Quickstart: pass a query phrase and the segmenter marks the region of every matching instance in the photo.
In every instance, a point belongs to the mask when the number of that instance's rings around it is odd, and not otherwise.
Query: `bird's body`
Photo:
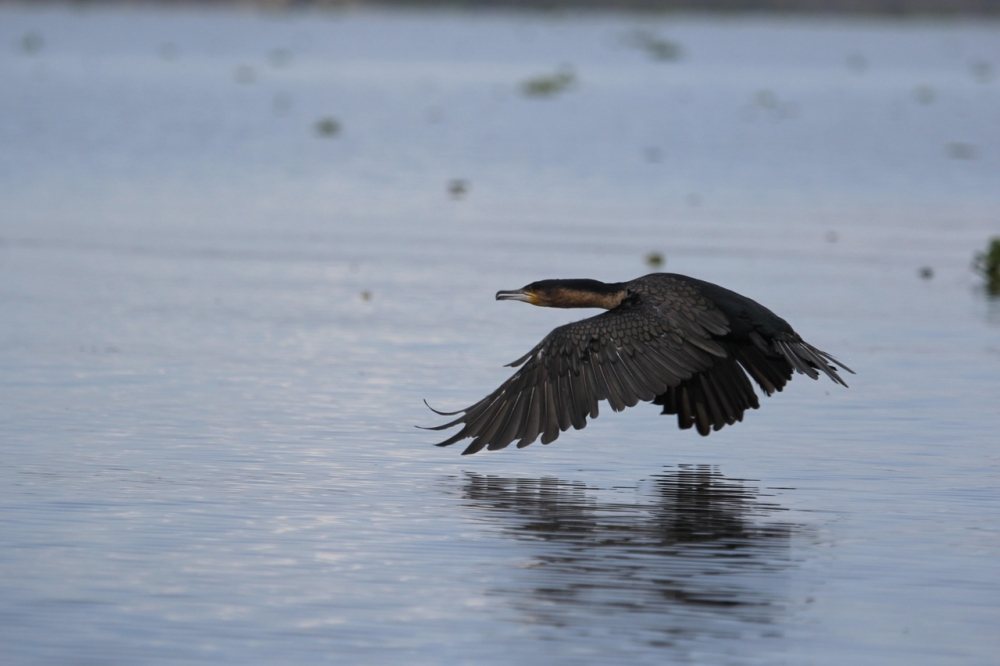
[[[520,368],[494,392],[460,412],[436,412],[457,418],[431,429],[439,430],[461,425],[459,431],[438,445],[446,446],[467,438],[473,439],[463,453],[500,449],[516,441],[520,449],[540,437],[544,445],[571,427],[579,429],[598,414],[598,403],[606,400],[615,412],[644,401],[660,405],[664,414],[676,414],[680,428],[695,427],[702,436],[741,420],[745,410],[760,406],[749,377],[768,395],[781,390],[795,371],[817,379],[821,371],[834,382],[846,386],[835,366],[853,372],[828,354],[806,343],[786,321],[755,301],[720,286],[678,274],[653,273],[627,282],[607,284],[593,280],[548,280],[532,283],[520,290],[497,292],[497,300],[519,300],[548,307],[601,307],[607,312],[553,329],[535,348],[509,365]]]

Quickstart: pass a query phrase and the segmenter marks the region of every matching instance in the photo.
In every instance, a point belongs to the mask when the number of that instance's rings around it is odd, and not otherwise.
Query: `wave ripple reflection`
[[[785,509],[762,498],[762,492],[745,480],[727,478],[711,465],[671,467],[634,488],[604,490],[554,478],[509,478],[468,473],[462,493],[478,520],[493,523],[528,549],[528,558],[489,593],[509,601],[524,622],[543,627],[570,629],[594,638],[603,633],[630,644],[689,645],[691,640],[774,635],[775,624],[795,600],[788,581],[797,561],[791,546],[808,529],[803,525],[773,518]],[[617,499],[622,495],[635,497],[630,501]]]

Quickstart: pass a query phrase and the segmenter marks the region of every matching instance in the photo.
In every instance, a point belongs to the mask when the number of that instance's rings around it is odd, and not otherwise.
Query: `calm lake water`
[[[336,12],[300,13],[0,7],[0,650],[4,664],[448,663],[989,664],[1000,651],[1000,306],[981,291],[969,262],[1000,226],[1000,23],[843,22],[696,16]],[[505,367],[553,327],[586,314],[494,302],[493,293],[551,276],[624,280],[649,272],[647,254],[662,253],[666,268],[733,287],[783,314],[807,339],[855,368],[849,389],[800,377],[739,424],[703,440],[646,406],[601,418],[549,445],[464,457],[415,426],[440,422],[421,402],[453,410],[482,397],[508,375]]]

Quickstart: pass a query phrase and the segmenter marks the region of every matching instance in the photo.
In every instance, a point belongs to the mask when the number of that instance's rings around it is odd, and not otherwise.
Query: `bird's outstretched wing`
[[[509,365],[520,368],[490,395],[460,411],[437,413],[458,418],[429,429],[440,430],[460,426],[458,432],[438,444],[443,447],[467,438],[473,439],[462,454],[505,448],[516,440],[518,447],[525,447],[540,436],[545,445],[570,428],[580,429],[598,415],[598,402],[606,400],[615,412],[643,401],[651,401],[718,364],[720,360],[732,358],[728,347],[717,338],[729,332],[726,316],[711,306],[673,311],[633,298],[612,311],[553,329],[535,348]],[[753,394],[744,374],[740,373],[747,389]]]
[[[676,415],[680,429],[695,428],[703,436],[740,421],[745,410],[759,408],[759,402],[746,375],[751,376],[766,396],[783,389],[795,371],[818,380],[820,371],[836,383],[848,386],[838,373],[838,368],[847,372],[854,372],[830,355],[810,345],[793,332],[779,332],[769,341],[753,331],[744,341],[726,340],[726,347],[731,355],[719,360],[710,368],[670,388],[653,400],[654,404],[663,406],[662,413]]]

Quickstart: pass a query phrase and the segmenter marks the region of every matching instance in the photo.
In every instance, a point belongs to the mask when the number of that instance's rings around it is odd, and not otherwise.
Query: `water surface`
[[[0,642],[6,663],[559,663],[629,659],[633,663],[836,664],[990,663],[998,651],[1000,482],[998,306],[981,292],[968,263],[999,229],[1000,37],[995,23],[835,22],[689,17],[151,11],[0,8],[0,308],[0,522]],[[849,389],[799,378],[738,425],[703,439],[677,429],[650,407],[609,414],[547,446],[462,457],[413,425],[437,422],[420,400],[451,410],[477,400],[506,377],[505,364],[576,313],[494,302],[493,293],[548,276],[622,280],[647,272],[650,251],[666,256],[666,269],[728,285],[773,307],[807,338],[858,370]],[[572,70],[574,85],[547,98],[523,95],[524,80]],[[679,60],[659,61],[637,46],[636,33],[676,42]],[[316,130],[326,117],[340,124],[333,136]]]

